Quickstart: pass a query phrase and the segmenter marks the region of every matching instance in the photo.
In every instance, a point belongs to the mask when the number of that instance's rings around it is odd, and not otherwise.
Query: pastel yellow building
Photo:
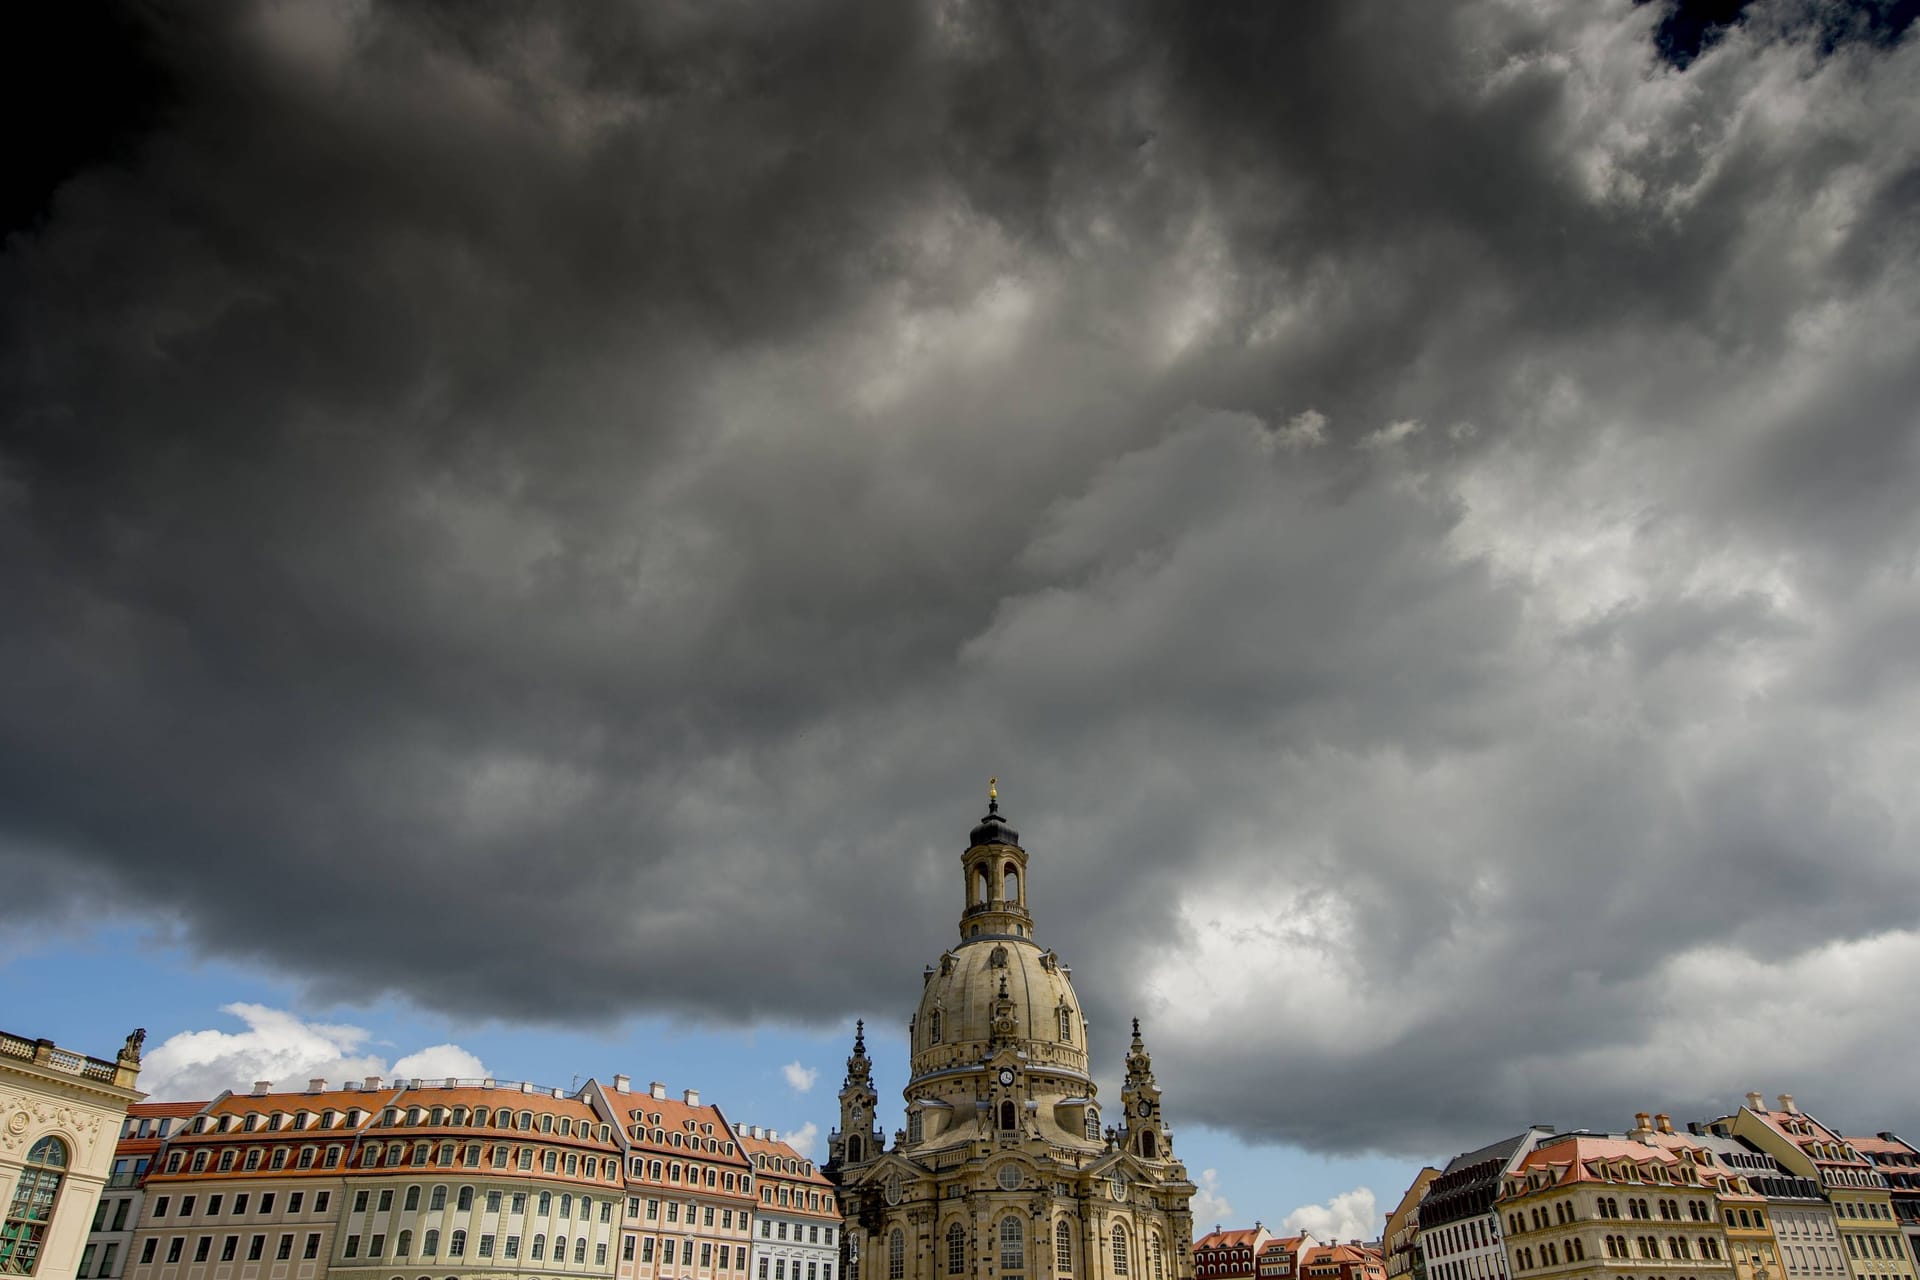
[[[0,1224],[0,1275],[75,1276],[97,1201],[110,1173],[120,1129],[130,1105],[145,1097],[136,1088],[144,1030],[132,1034],[114,1061],[94,1058],[59,1048],[51,1041],[0,1033],[0,1205],[5,1205],[5,1219]]]
[[[1751,1093],[1741,1111],[1714,1123],[1772,1156],[1789,1173],[1816,1180],[1833,1209],[1843,1256],[1852,1280],[1915,1280],[1916,1271],[1902,1234],[1887,1181],[1871,1159],[1841,1135],[1800,1110],[1790,1094],[1779,1094],[1776,1108],[1767,1109],[1760,1094]]]

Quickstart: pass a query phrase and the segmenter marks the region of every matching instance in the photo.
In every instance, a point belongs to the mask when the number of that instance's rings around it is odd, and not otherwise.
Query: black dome
[[[1019,833],[1008,825],[999,813],[997,799],[990,801],[989,812],[970,832],[970,847],[992,844],[1000,844],[1020,847]]]

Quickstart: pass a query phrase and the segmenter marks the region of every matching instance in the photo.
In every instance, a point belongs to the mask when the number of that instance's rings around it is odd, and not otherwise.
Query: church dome
[[[942,955],[926,981],[911,1034],[912,1070],[914,1078],[953,1067],[979,1064],[999,1043],[1016,1043],[1033,1064],[1060,1067],[1085,1075],[1087,1067],[1085,1020],[1068,971],[1055,954],[1027,938],[985,937],[971,940]]]

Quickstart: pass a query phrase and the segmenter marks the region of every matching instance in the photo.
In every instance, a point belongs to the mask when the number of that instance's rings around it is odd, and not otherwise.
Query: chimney
[[[1780,1110],[1789,1114],[1797,1114],[1797,1108],[1792,1094],[1783,1093],[1776,1096]]]
[[[700,1096],[698,1090],[689,1088],[683,1091],[683,1100],[685,1104],[691,1107],[696,1107],[700,1105]]]
[[[1651,1124],[1651,1117],[1649,1113],[1641,1112],[1635,1114],[1636,1125],[1629,1135],[1630,1140],[1643,1142],[1652,1131]]]
[[[1746,1105],[1749,1110],[1757,1112],[1765,1110],[1763,1096],[1759,1092],[1755,1091],[1746,1094]]]
[[[753,1139],[758,1140],[762,1139],[763,1134],[763,1130],[762,1126],[756,1125],[750,1126],[750,1135]]]
[[[382,1084],[382,1077],[375,1075],[366,1076],[363,1083],[364,1087],[367,1091],[376,1091],[380,1089]]]
[[[767,1140],[770,1142],[779,1142],[779,1131],[774,1129],[767,1129]]]
[[[271,1091],[272,1087],[272,1081],[254,1081],[252,1089],[252,1096],[259,1097],[268,1095]]]
[[[443,1087],[450,1089],[456,1088],[458,1083],[457,1077],[449,1077],[444,1079]]]
[[[1666,1113],[1657,1113],[1654,1118],[1657,1131],[1664,1134],[1675,1134],[1670,1115]]]
[[[617,1074],[613,1077],[614,1091],[621,1093],[631,1092],[631,1077],[624,1074]]]
[[[1876,1134],[1882,1141],[1895,1142],[1903,1141],[1892,1131],[1880,1131]]]
[[[327,1080],[324,1078],[312,1078],[308,1081],[307,1090],[308,1093],[320,1093],[326,1091],[327,1087]]]
[[[665,1100],[667,1096],[666,1086],[664,1082],[654,1081],[649,1083],[649,1096],[655,1100]]]

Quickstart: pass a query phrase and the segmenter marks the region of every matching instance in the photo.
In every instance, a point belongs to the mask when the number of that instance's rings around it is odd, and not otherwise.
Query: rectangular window
[[[200,1236],[196,1242],[195,1262],[202,1262],[207,1261],[210,1255],[212,1243],[212,1236]]]
[[[209,1217],[218,1216],[221,1212],[224,1197],[220,1194],[214,1194],[209,1197],[206,1211]]]
[[[498,1189],[488,1191],[486,1201],[486,1212],[499,1212],[502,1205],[503,1193]]]
[[[353,1212],[363,1212],[367,1209],[369,1201],[369,1192],[365,1189],[361,1189],[355,1192],[353,1203]]]
[[[654,1259],[656,1242],[653,1237],[647,1237],[642,1242],[642,1261],[651,1263]]]
[[[377,1205],[377,1211],[383,1213],[389,1211],[392,1207],[394,1191],[390,1188],[380,1190]]]
[[[731,1269],[730,1256],[731,1245],[722,1244],[719,1250],[719,1267],[722,1271]]]
[[[680,1207],[678,1202],[670,1202],[667,1206],[667,1221],[670,1223],[677,1223],[679,1219],[679,1211]]]
[[[320,1191],[315,1194],[314,1209],[315,1213],[325,1213],[330,1205],[330,1191]]]
[[[309,1259],[314,1259],[318,1257],[322,1238],[320,1233],[315,1232],[307,1234],[302,1258]]]
[[[778,1223],[777,1230],[778,1238],[783,1241],[788,1238],[788,1230],[789,1224],[783,1221]]]
[[[763,1257],[759,1259],[758,1270],[758,1274],[759,1280],[769,1280],[770,1268],[769,1258]]]
[[[817,1224],[809,1227],[809,1243],[819,1243],[819,1228]]]
[[[76,1274],[82,1280],[87,1277],[92,1267],[96,1249],[94,1244],[89,1243],[84,1247]],[[95,1224],[92,1229],[99,1230],[99,1226]]]
[[[343,1256],[350,1259],[358,1256],[361,1237],[357,1234],[350,1234],[346,1238]]]
[[[771,1223],[769,1219],[762,1217],[760,1224],[760,1234],[762,1238],[770,1238],[771,1232]]]
[[[656,1199],[649,1199],[646,1203],[646,1217],[650,1220],[657,1220],[659,1216],[660,1202]]]
[[[709,1242],[702,1242],[700,1249],[700,1266],[711,1269],[713,1258],[713,1245]]]
[[[526,1192],[516,1192],[512,1194],[511,1213],[517,1215],[525,1212],[527,1200]]]
[[[775,1264],[774,1280],[785,1280],[785,1272],[786,1270],[785,1259],[776,1259]]]
[[[114,1272],[118,1243],[108,1243],[102,1252],[100,1264],[97,1274],[101,1276],[109,1276]]]
[[[173,1237],[170,1241],[166,1262],[175,1263],[180,1260],[184,1243],[184,1237]]]
[[[384,1256],[386,1236],[382,1233],[378,1233],[371,1236],[368,1245],[368,1258],[380,1258]]]
[[[180,1210],[181,1216],[186,1217],[191,1216],[194,1212],[196,1197],[192,1195],[188,1195],[183,1197]]]
[[[494,1255],[495,1236],[491,1234],[484,1234],[480,1236],[478,1249],[480,1257],[489,1258]]]
[[[157,1219],[165,1217],[169,1206],[170,1196],[159,1196],[155,1202],[152,1217]]]
[[[304,1192],[294,1192],[289,1195],[288,1204],[288,1214],[296,1214],[301,1212],[304,1204]]]
[[[627,1234],[623,1239],[622,1252],[622,1260],[630,1262],[635,1260],[636,1246],[636,1237]]]
[[[706,1206],[703,1211],[703,1217],[702,1222],[705,1227],[712,1227],[715,1223],[715,1209],[711,1206]]]
[[[504,1256],[508,1259],[514,1259],[519,1256],[520,1244],[520,1236],[510,1234],[505,1238],[504,1247]]]
[[[263,1257],[266,1238],[264,1234],[255,1234],[250,1238],[247,1260],[256,1261]]]
[[[280,1236],[276,1252],[276,1260],[286,1260],[291,1259],[294,1239],[293,1233],[284,1233]]]
[[[140,1260],[143,1265],[153,1263],[159,1241],[156,1236],[145,1241],[141,1253]]]
[[[233,1211],[236,1215],[244,1214],[248,1208],[251,1196],[247,1193],[240,1193],[235,1196]],[[218,1212],[217,1204],[209,1204],[210,1212]],[[213,1197],[216,1202],[218,1197]]]
[[[267,1214],[272,1212],[275,1200],[275,1192],[266,1192],[261,1195],[259,1213]]]

